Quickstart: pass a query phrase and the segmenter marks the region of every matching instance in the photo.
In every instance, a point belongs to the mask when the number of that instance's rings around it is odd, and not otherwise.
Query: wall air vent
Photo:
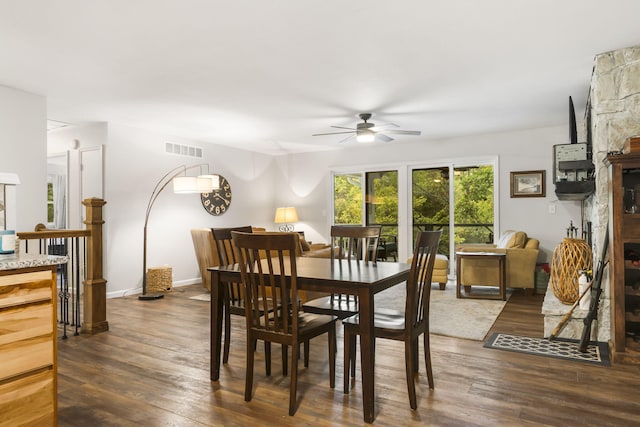
[[[165,152],[169,154],[192,157],[202,158],[203,154],[201,147],[190,146],[172,143],[167,142],[165,145]]]

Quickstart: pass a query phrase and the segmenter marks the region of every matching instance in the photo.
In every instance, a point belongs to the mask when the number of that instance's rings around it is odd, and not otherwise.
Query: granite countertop
[[[64,264],[68,262],[68,256],[46,255],[28,255],[24,254],[18,255],[12,254],[10,255],[0,255],[0,270],[10,270],[24,268],[53,265]]]

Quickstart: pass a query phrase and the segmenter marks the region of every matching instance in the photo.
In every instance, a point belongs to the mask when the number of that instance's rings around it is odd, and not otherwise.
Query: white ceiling
[[[568,124],[568,97],[572,95],[579,119],[584,113],[595,54],[640,44],[640,1],[636,0],[324,0],[320,1],[300,0],[0,0],[0,84],[46,96],[49,119],[75,124],[98,121],[115,122],[197,140],[268,153],[302,152],[340,147],[344,135],[313,137],[313,133],[332,132],[331,125],[355,127],[358,112],[373,112],[373,122],[394,122],[402,129],[422,130],[422,136],[397,136],[391,144]]]

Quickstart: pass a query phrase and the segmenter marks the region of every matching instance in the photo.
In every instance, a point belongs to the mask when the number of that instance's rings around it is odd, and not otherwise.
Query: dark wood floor
[[[244,319],[234,319],[230,363],[222,368],[220,382],[209,382],[209,304],[187,297],[203,293],[202,287],[194,285],[176,289],[162,300],[141,302],[134,297],[107,300],[110,332],[59,340],[59,426],[164,426],[363,425],[361,396],[359,383],[347,396],[342,391],[342,356],[341,333],[335,391],[329,387],[325,336],[313,341],[310,367],[299,372],[298,412],[292,418],[287,415],[289,378],[280,376],[280,352],[274,347],[272,377],[264,377],[263,351],[257,353],[253,401],[244,402]],[[620,426],[640,424],[640,366],[605,367],[483,348],[482,342],[432,335],[432,356],[436,390],[429,390],[422,365],[417,391],[419,408],[414,412],[409,407],[404,372],[404,351],[401,343],[378,340],[376,356],[376,426],[428,425],[441,426],[508,426],[531,425],[569,426]],[[516,292],[491,330],[531,336],[542,336],[541,295],[528,298]]]

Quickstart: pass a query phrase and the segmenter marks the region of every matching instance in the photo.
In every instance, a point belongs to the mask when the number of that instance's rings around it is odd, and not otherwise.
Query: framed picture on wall
[[[536,170],[534,171],[523,171],[511,172],[510,182],[511,196],[512,198],[521,197],[545,197],[545,170]]]

